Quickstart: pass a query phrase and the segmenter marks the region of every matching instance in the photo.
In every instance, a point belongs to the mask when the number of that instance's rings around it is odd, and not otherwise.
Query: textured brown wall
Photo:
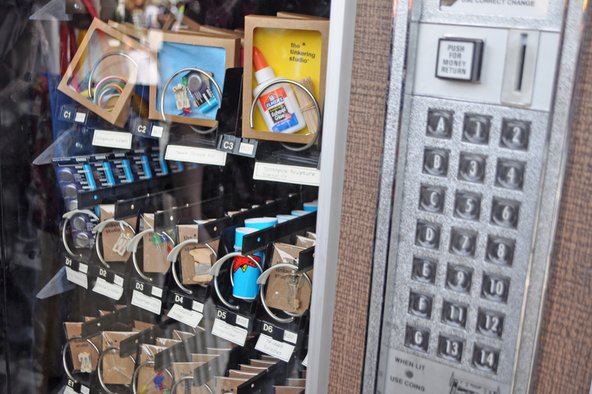
[[[571,153],[569,157],[553,258],[548,286],[548,294],[545,307],[545,320],[540,340],[540,351],[535,377],[534,393],[540,394],[573,393],[589,393],[592,376],[592,230],[590,226],[592,222],[592,135],[590,127],[592,123],[592,35],[588,28],[582,50],[581,71],[576,90],[577,103],[572,130]]]
[[[379,183],[390,51],[393,2],[388,0],[358,0],[355,33],[352,85],[348,128],[345,176],[337,283],[335,313],[333,321],[333,337],[329,389],[330,393],[355,393],[360,391],[364,356],[368,302]]]

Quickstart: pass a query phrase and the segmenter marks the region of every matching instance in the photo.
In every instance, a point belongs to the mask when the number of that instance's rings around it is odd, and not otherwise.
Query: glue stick
[[[292,89],[288,84],[281,83],[270,87],[265,92],[261,94],[258,100],[257,105],[266,123],[268,130],[281,133],[294,133],[306,127],[306,123],[302,114],[297,100]],[[262,53],[255,47],[253,47],[253,63],[255,71],[255,77],[258,85],[254,90],[255,97],[260,92],[263,86],[275,80],[283,79],[280,77],[276,77],[272,68],[268,65],[266,60]]]

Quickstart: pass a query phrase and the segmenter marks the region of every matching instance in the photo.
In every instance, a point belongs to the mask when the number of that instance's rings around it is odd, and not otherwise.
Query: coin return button
[[[454,38],[439,38],[438,51],[436,69],[436,78],[465,81],[478,82],[480,78],[482,56],[484,44],[482,40],[476,39]]]

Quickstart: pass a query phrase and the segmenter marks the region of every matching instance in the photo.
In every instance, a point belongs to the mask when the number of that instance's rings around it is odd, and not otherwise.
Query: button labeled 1
[[[489,141],[489,134],[491,122],[491,117],[482,115],[474,114],[466,114],[464,119],[462,139],[463,141],[475,144],[487,144]]]

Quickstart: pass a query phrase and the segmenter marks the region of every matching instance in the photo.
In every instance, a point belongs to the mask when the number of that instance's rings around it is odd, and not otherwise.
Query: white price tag
[[[288,331],[284,331],[284,334],[283,339],[285,342],[289,342],[295,345],[297,341],[298,337],[299,336],[295,333]]]
[[[222,320],[216,318],[213,325],[212,330],[212,334],[216,336],[241,346],[244,346],[248,334],[247,330],[242,328],[231,325]]]
[[[268,355],[279,359],[288,363],[290,359],[294,350],[295,346],[285,342],[278,341],[269,336],[265,334],[260,334],[256,344],[255,349],[264,353]]]
[[[175,145],[168,145],[166,150],[165,159],[168,160],[197,163],[201,164],[223,166],[226,164],[227,153],[213,149]]]
[[[314,168],[270,163],[256,162],[255,165],[253,177],[256,180],[260,180],[313,186],[319,186],[320,182],[320,170]]]
[[[239,153],[247,155],[253,155],[254,149],[255,148],[254,144],[241,142],[239,146]]]
[[[152,128],[151,132],[151,136],[157,138],[161,138],[163,134],[164,130],[164,127],[158,125],[154,125]]]
[[[302,364],[306,367],[307,367],[308,361],[308,354],[307,354],[302,362]]]
[[[67,266],[66,267],[66,274],[67,280],[73,283],[86,289],[88,289],[88,278],[86,274],[82,272],[76,271],[71,268]]]
[[[75,116],[75,120],[74,121],[78,123],[83,123],[87,120],[86,119],[87,114],[83,112],[77,112]]]
[[[151,292],[154,297],[161,298],[163,293],[162,289],[155,286],[152,286]]]
[[[189,310],[184,308],[178,304],[174,304],[167,314],[167,316],[173,319],[190,326],[196,328],[203,317],[203,314],[193,310]]]
[[[124,289],[122,288],[123,283],[120,285],[113,283],[111,283],[104,279],[99,277],[96,282],[92,290],[92,291],[112,299],[114,300],[118,300],[122,297]],[[118,278],[123,282],[122,278],[116,275],[115,279],[116,283]]]
[[[243,328],[248,328],[249,320],[246,318],[242,316],[238,315],[236,315],[236,324],[245,327]]]
[[[124,149],[131,149],[132,143],[132,134],[127,132],[121,132],[104,130],[96,129],[94,132],[92,144],[93,146],[97,146],[113,148]]]
[[[63,392],[63,394],[79,394],[72,388],[68,386],[65,386]]]
[[[145,294],[137,290],[133,290],[131,304],[137,307],[141,308],[158,315],[161,313],[162,301],[159,299],[145,295]]]
[[[194,300],[192,304],[192,308],[193,310],[198,312],[203,313],[204,308],[204,304],[196,301]]]

